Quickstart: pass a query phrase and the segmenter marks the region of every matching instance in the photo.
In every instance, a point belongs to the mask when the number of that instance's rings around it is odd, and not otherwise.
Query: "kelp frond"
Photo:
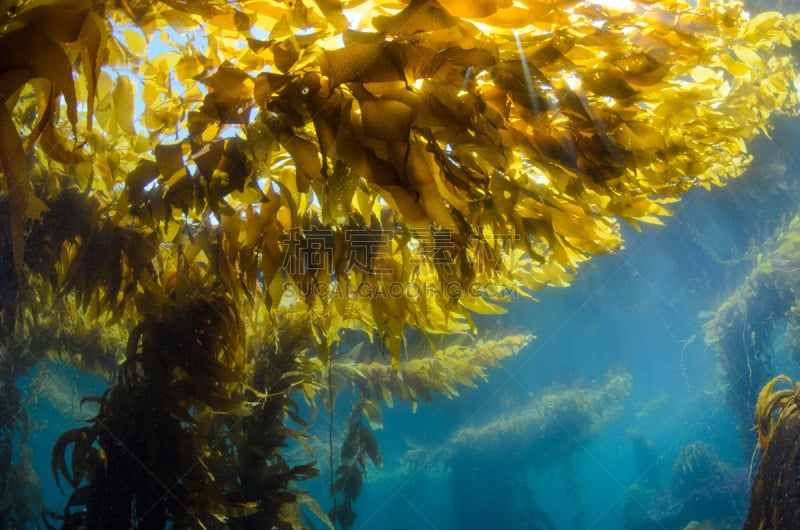
[[[756,402],[763,404],[762,396],[764,392],[770,393],[775,381],[767,384],[768,376],[767,366],[771,358],[771,334],[779,322],[788,320],[791,326],[796,326],[797,318],[796,312],[798,285],[797,265],[800,261],[800,216],[796,216],[776,231],[775,236],[758,255],[752,270],[732,294],[721,303],[704,326],[705,340],[717,353],[718,364],[724,381],[728,384],[726,398],[734,408],[739,417],[739,430],[747,453],[751,448],[748,433],[753,408],[758,406]],[[766,384],[760,396],[756,389]]]
[[[761,459],[752,488],[750,509],[744,526],[744,530],[774,530],[797,527],[800,523],[800,429],[800,385],[796,385],[788,376],[781,375],[771,380],[760,392],[755,414],[755,426],[758,436]],[[774,390],[779,383],[789,384],[789,389]]]
[[[339,462],[331,488],[331,494],[336,501],[329,514],[330,520],[339,524],[341,528],[345,530],[353,527],[356,518],[356,514],[353,509],[353,504],[360,495],[364,478],[367,472],[367,460],[371,461],[376,467],[382,467],[382,458],[376,437],[369,427],[363,424],[362,417],[364,415],[365,401],[361,396],[351,411],[341,448]]]

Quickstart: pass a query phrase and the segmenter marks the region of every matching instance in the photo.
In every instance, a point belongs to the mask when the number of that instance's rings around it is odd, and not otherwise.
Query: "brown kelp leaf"
[[[87,89],[87,107],[86,116],[88,129],[92,129],[97,80],[104,57],[100,56],[105,47],[108,36],[105,22],[96,12],[90,11],[81,29],[79,41],[81,64]]]
[[[284,41],[278,42],[273,42],[270,47],[274,60],[274,64],[279,71],[285,73],[289,73],[292,68],[300,57],[300,52],[292,42],[288,40]]]
[[[254,102],[254,83],[248,74],[238,68],[228,64],[223,64],[212,75],[199,79],[213,91],[206,96],[202,110],[222,123],[237,124],[245,124],[249,123],[250,110]]]
[[[605,68],[603,69],[595,69],[583,75],[582,80],[587,89],[599,95],[610,96],[619,99],[624,99],[636,94],[636,91],[626,83],[626,77],[622,72],[615,68]]]
[[[349,82],[372,83],[381,83],[404,80],[409,85],[420,79],[431,77],[444,65],[444,59],[433,49],[418,45],[401,43],[391,41],[381,44],[363,44],[324,52],[319,61],[321,73],[329,78],[331,88]]]
[[[184,175],[188,172],[184,164],[183,153],[184,155],[184,146],[182,142],[172,144],[161,144],[155,147],[154,152],[158,166],[159,172],[164,180],[168,181],[177,175]]]
[[[133,205],[140,205],[145,199],[145,188],[158,177],[159,171],[159,167],[157,163],[149,160],[142,160],[133,170],[129,172],[126,178],[126,190],[128,194],[128,201]]]
[[[9,203],[8,212],[9,216],[8,223],[10,230],[14,267],[17,277],[18,286],[22,284],[23,272],[23,258],[24,254],[26,213],[29,201],[29,196],[32,192],[27,178],[28,168],[24,149],[18,135],[16,127],[4,103],[0,103],[0,163],[3,168],[6,197]]]
[[[334,50],[325,50],[319,60],[321,73],[329,78],[331,89],[344,83],[355,82],[381,82],[403,80],[402,66],[394,63],[384,52],[385,44],[362,44]]]
[[[80,55],[81,65],[87,89],[87,126],[91,129],[93,114],[96,83],[101,61],[99,55],[107,38],[107,31],[105,22],[98,14],[91,10],[91,2],[80,0],[56,5],[39,5],[20,13],[16,20],[25,22],[37,28],[53,41],[75,45],[70,52],[70,60],[73,61],[75,55]]]
[[[359,181],[358,175],[346,164],[342,160],[337,160],[334,165],[334,169],[326,181],[325,193],[323,197],[324,202],[323,207],[323,215],[328,212],[327,221],[341,224],[345,223],[351,212],[351,203]]]
[[[364,451],[376,467],[382,467],[382,458],[379,446],[376,437],[370,428],[362,425],[360,431],[360,442],[362,450]],[[374,408],[380,409],[381,406],[371,400],[369,402],[374,404]],[[367,408],[365,403],[365,413]]]
[[[69,150],[59,135],[52,121],[48,121],[43,128],[40,138],[39,144],[43,151],[52,159],[67,164],[77,164],[87,159],[79,150]]]
[[[66,2],[62,5],[38,5],[24,11],[14,19],[36,27],[51,39],[60,42],[73,42],[77,40],[91,6],[89,1],[78,0],[74,2]]]
[[[67,115],[73,126],[77,121],[77,100],[72,77],[72,67],[63,49],[58,44],[34,27],[25,26],[18,29],[10,31],[0,36],[0,72],[28,70],[32,77],[40,77],[50,81],[49,95],[49,103],[44,113],[39,118],[26,142],[28,148],[36,141],[48,122],[56,116],[58,96],[63,94],[67,107]]]
[[[413,110],[404,103],[390,100],[365,97],[359,101],[361,112],[361,122],[364,135],[373,138],[393,142],[408,142]]]
[[[290,153],[296,165],[297,189],[301,192],[307,192],[310,183],[319,183],[321,179],[322,163],[321,163],[319,151],[315,143],[307,139],[292,133],[287,130],[280,133],[279,141],[286,151]]]

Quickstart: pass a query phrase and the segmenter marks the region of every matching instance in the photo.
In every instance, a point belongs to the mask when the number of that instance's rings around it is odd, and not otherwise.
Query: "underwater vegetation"
[[[585,388],[580,386],[563,390],[547,389],[517,412],[508,413],[477,426],[468,425],[459,429],[452,435],[443,451],[445,458],[463,451],[482,453],[484,457],[517,452],[524,455],[527,462],[555,462],[563,459],[578,448],[602,427],[615,419],[622,413],[625,400],[631,391],[632,377],[623,370],[609,372],[602,381]]]
[[[10,461],[3,460],[1,472],[4,480],[0,485],[0,520],[7,524],[7,528],[24,528],[32,522],[40,520],[41,513],[43,509],[41,501],[41,482],[32,466],[33,451],[27,445],[22,445],[17,454],[19,455],[16,464],[12,465]]]
[[[460,427],[438,448],[415,447],[406,452],[402,463],[404,473],[427,472],[442,464],[449,483],[458,494],[454,496],[454,526],[476,528],[495,525],[500,528],[555,529],[555,524],[536,498],[536,493],[529,484],[528,476],[531,471],[569,462],[570,456],[581,449],[596,432],[614,420],[621,414],[632,385],[631,375],[620,369],[608,373],[603,380],[586,386],[577,385],[566,389],[561,385],[546,389],[520,406],[521,410],[497,415],[476,426]],[[473,506],[475,511],[464,510],[462,506]]]
[[[798,509],[800,481],[798,462],[800,451],[800,409],[798,409],[800,389],[789,377],[782,375],[774,378],[763,387],[758,398],[755,416],[755,426],[758,437],[758,448],[761,453],[761,458],[752,488],[750,507],[744,529],[775,529],[796,527],[800,522],[800,509]],[[790,388],[776,389],[777,385],[787,384]]]
[[[48,402],[62,417],[77,423],[89,419],[97,413],[97,405],[89,402],[82,402],[80,391],[75,382],[70,378],[70,374],[65,372],[62,367],[55,363],[42,362],[37,366],[34,376],[26,388],[26,401],[35,403],[42,399]]]
[[[495,338],[479,329],[474,315],[501,315],[507,302],[547,286],[567,286],[584,261],[622,247],[619,223],[662,223],[670,205],[690,188],[719,186],[742,173],[750,159],[747,142],[768,128],[771,115],[798,113],[793,45],[800,37],[800,16],[768,12],[750,16],[740,2],[667,0],[619,4],[565,1],[309,1],[11,0],[0,15],[0,485],[35,496],[33,480],[20,466],[28,424],[17,383],[43,361],[57,359],[108,378],[110,387],[100,396],[82,396],[98,410],[86,423],[61,435],[51,454],[54,480],[70,494],[67,506],[47,520],[64,528],[300,528],[316,521],[348,527],[367,462],[381,463],[369,429],[379,424],[381,406],[396,399],[416,403],[439,393],[453,398],[531,340],[525,333]],[[453,447],[523,434],[542,438],[555,430],[543,413],[557,410],[580,437],[612,418],[631,385],[628,375],[612,374],[604,385],[574,394],[553,392],[518,418],[501,418],[489,429],[465,429],[454,435]],[[300,402],[333,416],[335,396],[345,390],[356,397],[336,467],[332,439],[328,442],[331,494],[337,497],[330,519],[300,485],[322,471],[309,442]],[[22,500],[0,511],[2,527],[36,525]],[[305,456],[289,461],[287,447],[308,446]]]
[[[740,528],[747,508],[749,481],[745,470],[736,469],[721,459],[710,445],[704,442],[692,442],[683,446],[673,461],[670,484],[652,486],[645,483],[634,489],[625,509],[625,525],[632,530],[641,530],[661,528],[683,528],[687,521],[694,521],[695,526],[713,528]]]
[[[705,341],[716,351],[719,368],[723,382],[726,386],[725,396],[738,415],[742,445],[746,454],[750,456],[755,442],[751,434],[752,418],[760,388],[766,384],[769,378],[769,365],[772,355],[773,330],[782,322],[788,322],[788,335],[794,362],[797,362],[798,343],[797,322],[798,265],[800,261],[800,217],[795,216],[777,231],[771,241],[765,243],[754,267],[733,293],[718,306],[705,326]]]

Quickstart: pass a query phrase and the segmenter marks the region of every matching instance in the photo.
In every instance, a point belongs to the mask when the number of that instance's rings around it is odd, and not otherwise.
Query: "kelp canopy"
[[[301,422],[291,394],[300,390],[310,400],[349,370],[328,364],[341,349],[343,329],[362,334],[367,357],[391,359],[391,372],[373,367],[368,373],[402,373],[408,327],[429,335],[474,329],[471,313],[496,314],[510,298],[549,285],[566,285],[582,261],[621,248],[618,221],[659,223],[669,204],[690,187],[718,185],[742,172],[748,161],[746,141],[767,128],[771,114],[797,112],[796,71],[790,48],[800,35],[800,17],[766,13],[750,17],[739,2],[379,1],[60,1],[8,2],[0,25],[0,182],[0,324],[2,328],[2,449],[8,453],[20,402],[14,379],[48,354],[118,377],[89,426],[65,434],[55,449],[53,471],[76,489],[63,519],[65,526],[116,526],[147,517],[150,526],[204,527],[229,518],[228,526],[296,525],[299,495],[290,482],[313,475],[313,465],[291,467],[279,454],[287,438],[300,436],[284,424],[289,417]],[[388,401],[395,389],[428,388],[455,396],[454,385],[470,383],[498,359],[460,354],[412,364],[422,383],[374,385],[368,400]],[[159,470],[156,477],[128,467],[126,451]],[[108,490],[116,477],[132,477],[126,489]],[[153,425],[149,437],[140,435],[141,425]],[[72,466],[63,456],[72,447]]]
[[[450,331],[469,318],[469,311],[500,311],[473,292],[497,298],[546,285],[563,285],[581,261],[621,246],[616,220],[657,222],[672,198],[693,186],[717,184],[740,173],[747,161],[745,141],[755,135],[773,112],[793,112],[797,101],[791,43],[798,35],[797,17],[766,13],[750,18],[738,3],[690,3],[462,2],[288,2],[246,2],[24,3],[7,10],[3,34],[2,84],[8,115],[3,117],[4,249],[4,326],[12,329],[17,302],[34,273],[58,290],[76,293],[84,309],[138,319],[135,297],[165,281],[179,266],[212,272],[232,295],[265,318],[283,302],[294,301],[321,315],[319,336],[329,343],[342,326],[377,333],[397,361],[404,323],[432,332]],[[381,290],[398,282],[397,293]]]

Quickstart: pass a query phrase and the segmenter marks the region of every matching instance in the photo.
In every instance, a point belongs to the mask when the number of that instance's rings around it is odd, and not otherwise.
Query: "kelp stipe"
[[[752,488],[750,506],[744,530],[780,530],[800,527],[800,385],[796,385],[789,377],[782,375],[773,379],[763,387],[759,395],[755,412],[755,427],[758,437],[758,447],[761,452],[761,458]],[[774,389],[779,384],[790,385],[788,389]]]

